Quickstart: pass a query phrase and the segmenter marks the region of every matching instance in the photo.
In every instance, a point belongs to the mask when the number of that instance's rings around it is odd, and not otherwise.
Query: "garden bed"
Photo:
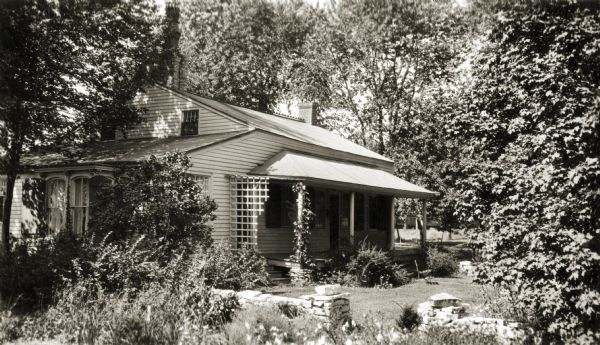
[[[485,301],[481,286],[472,282],[472,278],[463,276],[450,278],[434,278],[430,280],[438,284],[430,284],[422,280],[415,280],[408,284],[395,288],[384,289],[378,288],[343,287],[343,291],[350,293],[351,314],[354,320],[362,320],[365,314],[380,314],[383,319],[393,322],[401,306],[409,305],[416,306],[420,303],[427,300],[430,296],[442,292],[446,292],[459,298],[465,303],[473,305],[481,305]],[[288,285],[281,285],[268,288],[265,292],[288,297],[297,297],[314,293],[314,286],[299,287]]]

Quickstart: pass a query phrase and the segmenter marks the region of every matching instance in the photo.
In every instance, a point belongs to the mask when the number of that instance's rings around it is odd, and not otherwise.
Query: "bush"
[[[258,286],[266,286],[269,282],[268,274],[266,271],[266,260],[253,249],[249,248],[245,249],[233,250],[230,246],[220,243],[210,247],[200,247],[191,257],[186,278],[193,282],[203,281],[208,285],[217,288],[232,289],[237,290],[254,288]]]
[[[62,292],[56,304],[38,318],[35,323],[30,323],[23,331],[28,338],[37,339],[60,338],[81,343],[107,344],[124,343],[162,344],[197,343],[202,339],[207,331],[231,321],[240,303],[233,297],[224,297],[213,295],[209,288],[200,283],[193,285],[181,285],[175,288],[158,284],[151,285],[132,299],[126,293],[114,294],[97,293],[91,297],[86,286],[78,283],[67,287]]]
[[[213,220],[216,203],[203,194],[200,186],[187,172],[191,165],[187,156],[182,153],[173,153],[159,158],[152,156],[138,165],[125,167],[118,173],[114,183],[103,185],[91,207],[90,230],[102,238],[111,233],[111,240],[124,240],[138,237],[142,235],[157,241],[157,247],[164,251],[162,258],[168,261],[173,251],[178,252],[182,248],[193,248],[198,242],[208,246],[212,243],[211,230],[208,221]]]
[[[347,265],[347,271],[357,285],[364,286],[398,286],[408,283],[408,272],[395,263],[389,253],[373,246],[363,244]]]
[[[56,290],[61,284],[63,279],[73,277],[73,259],[79,256],[82,251],[80,242],[73,236],[65,232],[61,232],[54,238],[24,238],[15,243],[13,250],[8,256],[0,256],[0,295],[4,301],[10,300],[15,301],[14,308],[19,311],[30,311],[45,306],[52,301]]]
[[[428,249],[427,254],[427,265],[430,270],[432,275],[438,277],[448,277],[453,275],[458,272],[459,266],[458,261],[455,256],[448,252],[442,250],[434,247]]]
[[[400,315],[398,319],[396,319],[396,326],[402,330],[413,331],[422,323],[422,319],[415,309],[411,306],[406,306],[401,309]]]

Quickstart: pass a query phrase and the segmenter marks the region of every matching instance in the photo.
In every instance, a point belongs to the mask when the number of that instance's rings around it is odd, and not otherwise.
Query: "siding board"
[[[207,109],[206,108],[171,91],[157,86],[149,87],[144,93],[138,94],[131,103],[135,106],[146,109],[146,113],[142,117],[142,122],[127,131],[126,137],[129,139],[148,137],[164,137],[179,136],[181,129],[181,119],[183,110],[199,109],[199,122],[198,135],[204,135],[243,130],[248,128],[248,126]],[[124,133],[118,133],[118,140],[125,137]]]

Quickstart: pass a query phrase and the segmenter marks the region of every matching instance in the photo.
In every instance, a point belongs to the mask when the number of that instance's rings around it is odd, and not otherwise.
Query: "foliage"
[[[449,277],[453,275],[458,272],[459,266],[458,260],[452,253],[447,250],[435,247],[430,247],[427,251],[427,266],[433,276],[440,277]]]
[[[352,282],[358,285],[371,287],[376,286],[398,286],[408,283],[408,275],[406,271],[394,262],[389,253],[374,246],[363,243],[355,255],[351,259],[347,266],[347,273],[351,276]]]
[[[197,282],[203,282],[209,286],[217,288],[239,290],[256,288],[258,286],[266,286],[269,282],[266,270],[266,260],[261,256],[252,248],[243,248],[238,250],[234,250],[226,244],[219,243],[211,247],[205,248],[199,248],[191,257],[187,268],[186,279],[189,279],[190,283]]]
[[[234,312],[239,306],[237,300],[229,297],[214,296],[207,287],[200,283],[192,285],[181,285],[173,288],[159,284],[154,284],[132,299],[126,294],[107,294],[101,293],[94,296],[90,295],[85,284],[78,283],[70,286],[63,290],[56,304],[38,318],[36,322],[26,325],[23,330],[27,337],[40,339],[60,337],[73,341],[85,343],[108,344],[121,343],[172,344],[198,342],[207,333],[205,327],[215,327],[231,321]]]
[[[179,251],[183,248],[193,248],[197,242],[208,246],[211,242],[211,228],[207,223],[214,218],[215,202],[203,194],[201,188],[188,173],[190,166],[189,158],[184,153],[171,153],[161,157],[153,156],[137,165],[124,167],[113,183],[103,186],[91,208],[93,211],[90,217],[90,231],[103,237],[110,233],[110,239],[121,240],[144,235],[156,241],[156,245],[164,248],[166,255],[171,251]]]
[[[406,306],[401,309],[400,316],[396,320],[396,326],[401,329],[411,331],[415,330],[422,322],[421,316],[418,313],[412,306]]]
[[[460,192],[457,212],[465,221],[481,224],[480,238],[486,244],[480,249],[484,260],[480,272],[482,281],[497,284],[515,294],[517,306],[532,313],[549,334],[563,341],[596,342],[600,339],[600,290],[600,248],[598,240],[600,225],[600,196],[597,192],[600,185],[600,100],[597,93],[600,70],[599,38],[600,20],[597,5],[576,2],[551,1],[547,2],[501,3],[486,42],[480,46],[468,72],[471,77],[461,101],[464,106],[456,111],[447,127],[462,143],[461,164],[466,176],[456,182]]]
[[[307,35],[313,28],[313,9],[302,1],[288,1],[284,2],[264,0],[220,1],[213,0],[209,1],[188,0],[180,2],[182,27],[181,50],[183,57],[184,88],[192,92],[232,104],[262,111],[273,111],[278,101],[282,99],[295,81],[289,76],[298,56],[303,54],[303,44]]]
[[[294,226],[294,240],[293,253],[291,258],[296,262],[300,264],[301,268],[308,268],[312,266],[312,263],[310,251],[310,228],[314,217],[314,213],[311,209],[311,202],[305,183],[299,182],[292,186],[292,190],[296,193],[302,204],[302,208],[300,216],[300,220],[297,219],[293,222]]]
[[[82,245],[70,234],[62,231],[57,237],[36,239],[24,238],[14,244],[13,251],[10,256],[0,257],[0,293],[3,301],[14,301],[14,309],[18,311],[27,311],[45,306],[53,300],[56,290],[61,284],[63,279],[74,277],[72,260],[80,255],[82,251]]]
[[[141,110],[133,107],[129,102],[150,76],[151,66],[156,62],[158,41],[154,2],[149,0],[125,1],[73,1],[61,2],[42,0],[2,1],[0,5],[0,114],[0,151],[5,152],[0,159],[0,170],[7,175],[7,190],[2,231],[2,242],[5,252],[9,251],[9,234],[8,230],[14,181],[20,169],[22,153],[32,149],[85,142],[100,137],[101,133],[134,124]]]

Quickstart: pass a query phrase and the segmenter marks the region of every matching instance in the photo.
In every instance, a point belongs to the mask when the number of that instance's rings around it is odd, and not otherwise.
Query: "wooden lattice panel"
[[[230,180],[231,210],[231,235],[235,247],[240,248],[248,246],[253,247],[257,247],[258,216],[264,211],[264,206],[268,196],[268,178],[264,177],[246,176],[232,176]]]

